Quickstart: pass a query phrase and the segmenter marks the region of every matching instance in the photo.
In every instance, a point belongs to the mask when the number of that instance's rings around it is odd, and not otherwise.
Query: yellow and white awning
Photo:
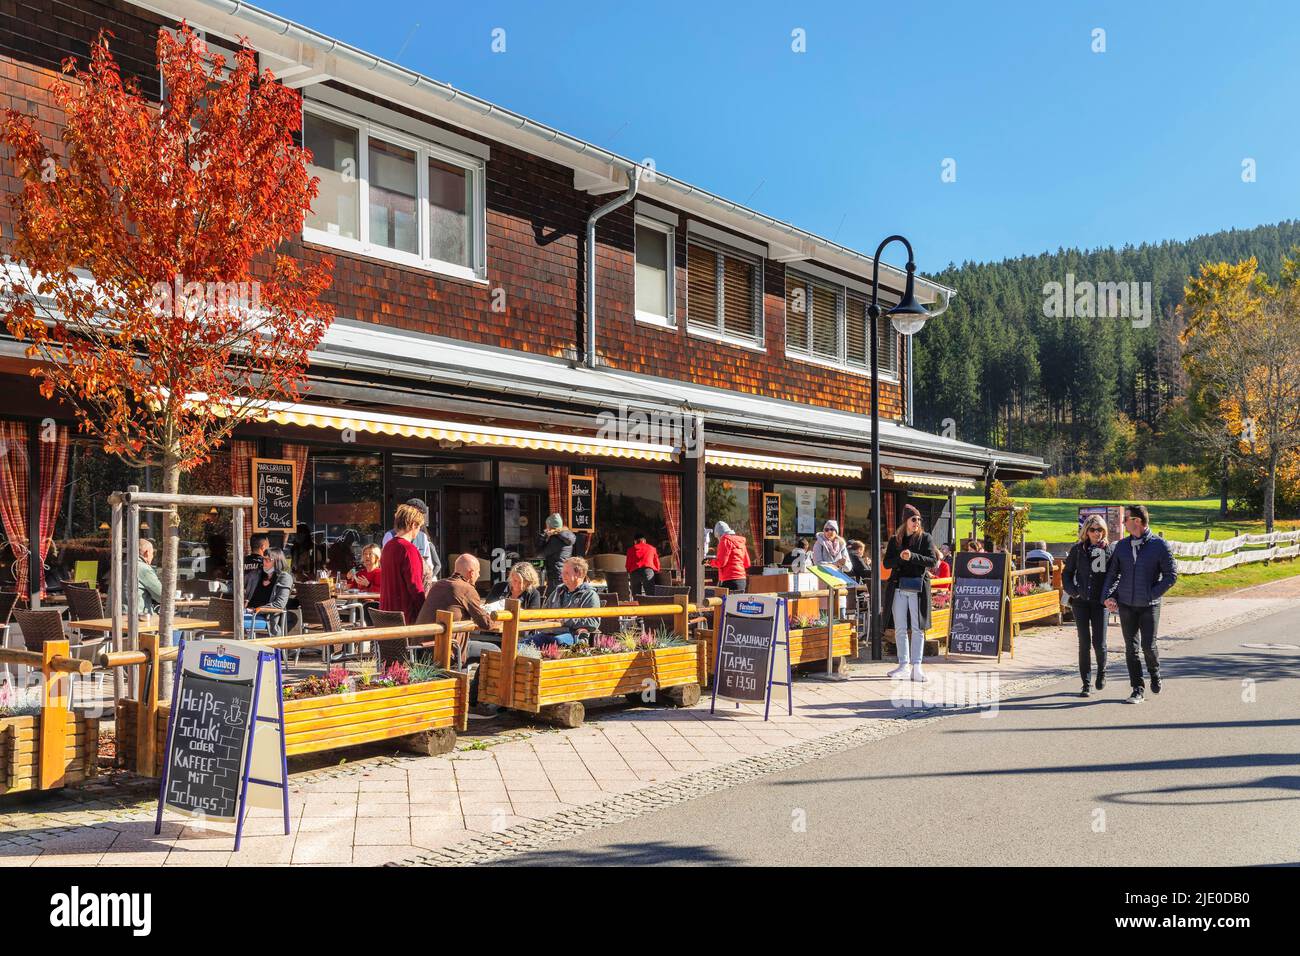
[[[892,477],[896,483],[915,486],[951,489],[972,489],[976,487],[976,483],[974,479],[951,478],[940,476],[911,473],[895,472]]]
[[[832,462],[797,459],[737,452],[714,449],[706,451],[705,458],[707,464],[720,466],[805,474],[852,479],[861,479],[862,467]]]
[[[270,402],[247,414],[250,420],[353,431],[452,442],[481,447],[503,447],[564,452],[585,455],[664,462],[674,462],[676,449],[670,445],[606,439],[592,436],[534,431],[478,424],[437,420],[410,416],[299,403]]]

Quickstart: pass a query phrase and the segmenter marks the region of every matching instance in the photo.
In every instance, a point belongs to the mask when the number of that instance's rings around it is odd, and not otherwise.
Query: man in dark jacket
[[[1161,686],[1156,639],[1161,598],[1176,583],[1177,575],[1172,554],[1164,541],[1149,530],[1149,516],[1145,505],[1131,505],[1124,524],[1130,535],[1117,543],[1109,564],[1103,588],[1107,608],[1118,612],[1124,640],[1132,693],[1127,702],[1136,704],[1143,702],[1145,688],[1137,644],[1139,634],[1153,693],[1160,694]]]

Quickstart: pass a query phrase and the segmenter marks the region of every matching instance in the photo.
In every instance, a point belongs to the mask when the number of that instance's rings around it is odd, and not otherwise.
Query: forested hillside
[[[958,439],[1043,455],[1058,472],[1138,467],[1151,463],[1197,463],[1195,453],[1171,423],[1170,411],[1185,389],[1179,342],[1181,325],[1175,309],[1183,300],[1184,283],[1205,261],[1235,261],[1254,255],[1265,272],[1276,277],[1282,256],[1300,243],[1300,220],[1216,233],[1187,240],[1087,252],[1068,250],[1000,262],[954,265],[933,277],[959,291],[948,312],[929,323],[915,339],[916,425],[929,431],[942,431],[944,419],[953,419]],[[1132,283],[1150,283],[1150,318],[1082,317],[1053,309],[1045,290],[1050,282],[1078,290],[1084,283]]]

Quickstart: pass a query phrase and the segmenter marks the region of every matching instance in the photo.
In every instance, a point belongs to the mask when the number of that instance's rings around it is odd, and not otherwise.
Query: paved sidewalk
[[[885,675],[893,663],[855,663],[846,679],[805,676],[795,681],[793,716],[774,706],[772,719],[765,723],[758,708],[727,705],[711,716],[707,696],[696,707],[679,709],[613,707],[589,711],[588,724],[575,730],[535,729],[495,736],[463,735],[459,751],[442,757],[370,756],[291,776],[291,833],[285,837],[279,812],[252,809],[240,854],[233,854],[231,828],[203,830],[177,822],[166,822],[161,837],[152,835],[157,786],[137,779],[122,790],[99,784],[94,790],[0,803],[0,865],[371,865],[423,858],[521,828],[531,834],[585,806],[602,821],[611,798],[644,793],[633,805],[650,809],[665,786],[735,768],[737,774],[765,773],[767,764],[814,759],[834,741],[861,743],[854,732],[871,725],[884,734],[906,729],[903,720],[948,703],[969,703],[972,692],[999,694],[1008,684],[1073,674],[1076,658],[1074,626],[1026,628],[1016,643],[1016,656],[1002,661],[929,662],[929,685],[890,681]],[[1297,603],[1296,587],[1281,582],[1227,596],[1169,601],[1162,615],[1162,640],[1183,639]],[[1122,694],[1125,686],[1122,642],[1117,627],[1110,634],[1112,693]],[[737,775],[725,773],[708,784],[716,790]],[[678,787],[671,799],[688,799],[690,794]]]

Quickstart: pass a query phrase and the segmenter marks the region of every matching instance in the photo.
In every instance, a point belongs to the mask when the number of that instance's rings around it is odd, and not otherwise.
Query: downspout
[[[637,194],[641,178],[642,166],[632,166],[627,169],[628,188],[622,195],[594,210],[587,220],[586,239],[586,304],[585,353],[583,364],[593,370],[596,366],[596,233],[597,222],[606,215],[631,201]]]

